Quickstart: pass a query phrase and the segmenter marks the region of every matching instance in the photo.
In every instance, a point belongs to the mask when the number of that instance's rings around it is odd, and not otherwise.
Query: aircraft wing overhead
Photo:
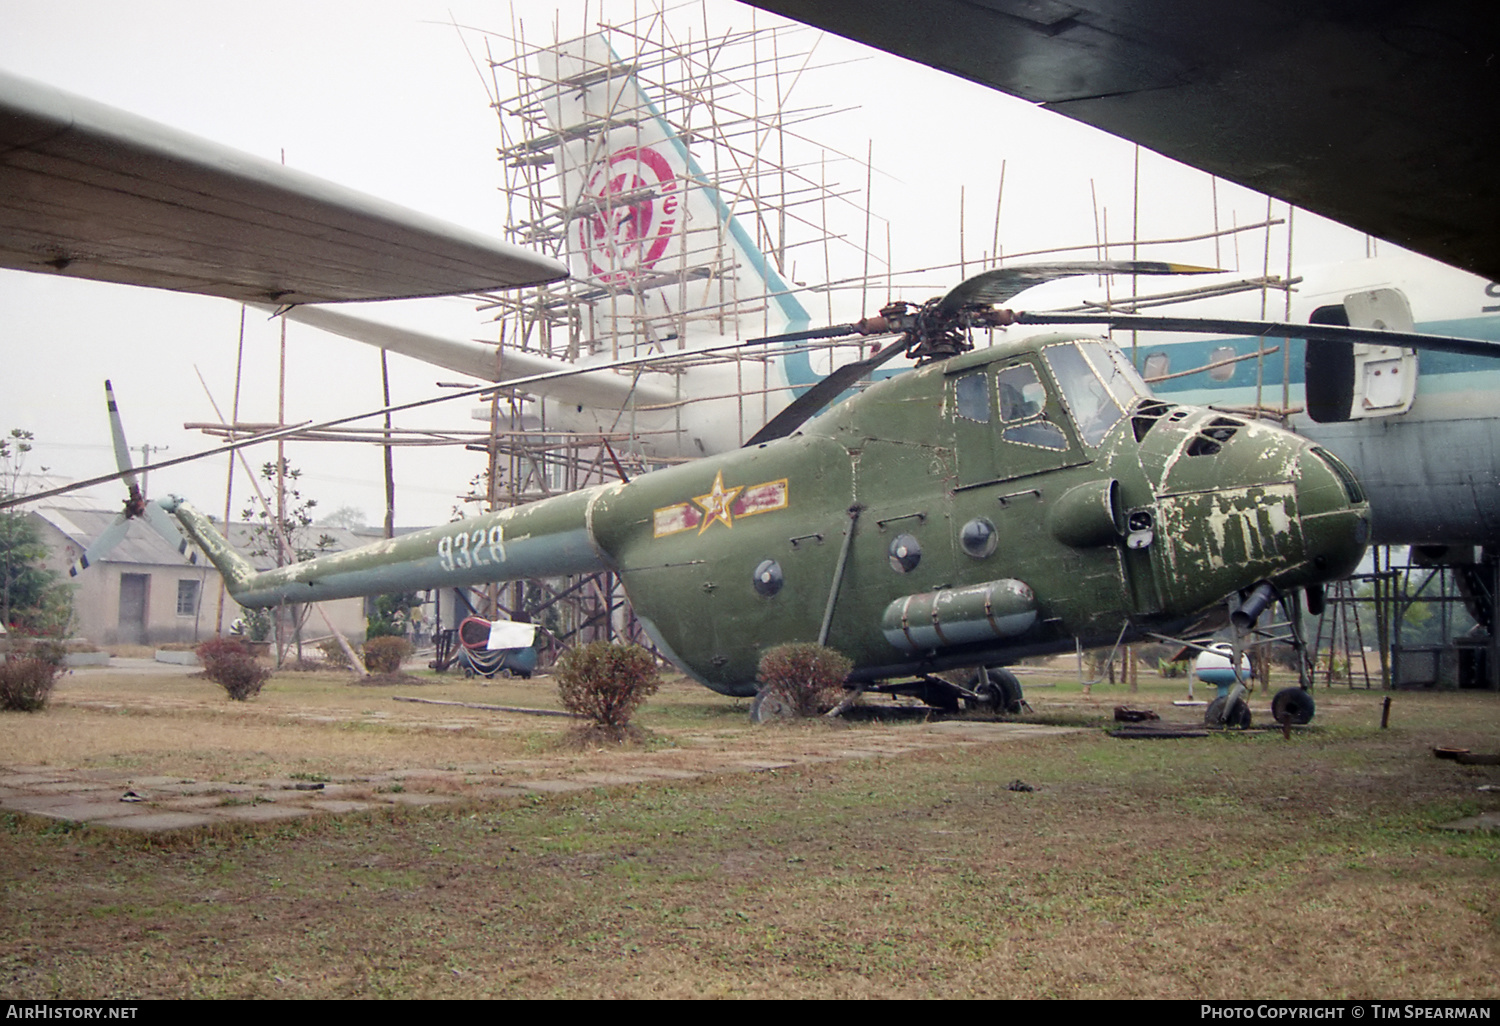
[[[1500,22],[1491,6],[1462,0],[1388,0],[1384,2],[1252,0],[1216,4],[1193,0],[927,0],[747,0],[757,6],[1026,99],[1189,164],[1454,265],[1500,280],[1500,187],[1495,172],[1500,156]]]
[[[245,302],[306,303],[444,295],[541,283],[566,277],[566,267],[549,258],[48,86],[0,72],[0,266],[219,296]]]
[[[380,322],[327,307],[297,306],[286,312],[287,319],[485,381],[497,382],[572,369],[574,364],[513,348],[502,351],[495,345],[460,339],[446,338]],[[596,373],[527,385],[525,391],[602,409],[669,403],[679,397],[655,375],[643,380],[640,372],[614,373],[602,369]]]

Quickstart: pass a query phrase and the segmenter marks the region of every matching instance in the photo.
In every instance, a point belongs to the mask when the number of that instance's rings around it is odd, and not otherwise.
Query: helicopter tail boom
[[[206,516],[183,500],[173,497],[162,502],[163,508],[174,516],[191,539],[204,553],[219,572],[231,596],[237,596],[258,573],[253,565],[236,551]]]
[[[259,607],[452,586],[456,587],[522,578],[596,572],[612,568],[594,541],[590,523],[594,502],[609,487],[601,486],[381,541],[361,547],[258,572],[200,511],[176,497],[164,505],[220,572],[231,596],[242,606]]]

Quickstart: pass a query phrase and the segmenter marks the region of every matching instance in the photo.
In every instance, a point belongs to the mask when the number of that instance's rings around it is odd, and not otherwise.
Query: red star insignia
[[[699,532],[700,536],[714,521],[721,521],[729,528],[733,527],[731,507],[739,494],[743,489],[743,485],[725,489],[722,478],[722,471],[718,471],[711,492],[705,495],[694,497],[693,502],[701,507],[705,513]]]

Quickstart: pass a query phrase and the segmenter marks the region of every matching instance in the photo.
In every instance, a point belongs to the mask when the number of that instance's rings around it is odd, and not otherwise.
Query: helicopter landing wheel
[[[1205,725],[1212,727],[1222,727],[1226,729],[1248,729],[1251,724],[1251,714],[1247,703],[1240,699],[1236,699],[1232,707],[1225,712],[1225,697],[1217,697],[1209,704],[1205,713]]]
[[[775,688],[763,688],[757,692],[751,703],[750,710],[751,723],[761,724],[798,718],[797,707]]]
[[[1003,714],[1014,715],[1021,713],[1025,708],[1022,686],[1014,674],[1006,668],[997,666],[983,669],[977,673],[978,680],[973,689],[980,699],[981,707]]]

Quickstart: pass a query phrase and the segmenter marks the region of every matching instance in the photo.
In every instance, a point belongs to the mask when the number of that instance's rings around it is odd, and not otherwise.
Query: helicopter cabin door
[[[1031,360],[1022,359],[1006,363],[956,369],[949,377],[948,407],[951,413],[959,489],[976,487],[1087,462],[1076,440],[1063,425],[1069,424],[1066,414],[1048,379]]]

